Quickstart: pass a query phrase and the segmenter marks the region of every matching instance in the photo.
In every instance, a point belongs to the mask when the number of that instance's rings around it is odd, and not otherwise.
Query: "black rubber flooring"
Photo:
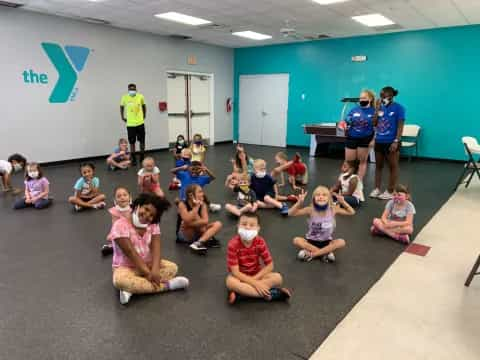
[[[55,202],[52,208],[40,211],[29,209],[16,212],[10,209],[14,198],[7,196],[0,197],[0,358],[12,360],[37,359],[230,359],[291,359],[308,358],[356,303],[381,276],[403,250],[403,246],[387,239],[371,237],[369,231],[372,217],[380,215],[384,204],[376,200],[369,200],[354,218],[338,218],[336,235],[347,240],[347,248],[338,252],[336,264],[325,264],[319,261],[303,263],[296,260],[296,251],[291,242],[293,236],[305,234],[306,218],[283,218],[274,210],[261,211],[262,234],[269,244],[277,270],[284,275],[285,283],[295,293],[290,303],[267,303],[260,301],[248,301],[231,306],[227,305],[224,281],[226,274],[225,245],[235,232],[236,220],[222,212],[211,216],[225,224],[219,238],[224,246],[220,249],[213,249],[204,257],[192,254],[187,248],[174,244],[175,210],[168,211],[162,222],[162,255],[179,264],[180,274],[190,277],[191,286],[187,291],[151,296],[135,296],[127,307],[121,306],[111,282],[111,258],[102,258],[99,251],[111,224],[107,211],[74,213],[66,201],[79,174],[77,162],[43,169],[50,181]],[[417,211],[416,233],[422,228],[448,198],[461,168],[459,164],[437,161],[415,160],[401,162],[401,181],[411,187]],[[221,144],[209,149],[206,162],[217,176],[217,180],[205,189],[213,202],[224,203],[232,197],[223,185],[233,151],[232,145]],[[338,175],[341,159],[308,158],[306,149],[301,149],[310,169],[310,189],[319,184],[331,185]],[[110,199],[114,187],[121,184],[135,191],[136,177],[134,171],[110,173],[106,171],[103,161],[96,161],[102,189]],[[168,172],[173,163],[170,153],[163,151],[154,154],[162,173],[162,187],[166,189],[170,176]],[[247,150],[253,157],[266,159],[271,166],[276,148],[247,146]],[[366,182],[366,195],[372,189],[373,169],[371,165]],[[16,175],[15,183],[20,186],[22,179]]]

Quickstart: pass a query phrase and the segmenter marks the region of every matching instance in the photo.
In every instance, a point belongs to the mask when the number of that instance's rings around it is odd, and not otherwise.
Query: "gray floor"
[[[290,359],[307,358],[384,272],[404,248],[396,242],[370,236],[369,229],[372,217],[381,214],[383,202],[370,199],[354,218],[338,218],[337,235],[346,239],[348,247],[337,254],[337,263],[332,265],[319,262],[301,263],[295,259],[296,252],[291,243],[292,238],[305,232],[306,224],[303,218],[284,219],[275,211],[261,211],[262,233],[269,244],[277,270],[284,275],[286,285],[293,289],[294,296],[289,304],[252,301],[227,306],[224,279],[226,275],[225,247],[211,250],[206,257],[195,256],[187,248],[174,244],[175,210],[171,210],[162,220],[162,251],[164,257],[178,263],[181,273],[191,279],[189,291],[153,296],[135,297],[127,307],[119,305],[118,296],[111,283],[111,258],[102,259],[99,250],[109,229],[110,218],[106,211],[74,213],[66,200],[78,175],[78,163],[45,168],[56,201],[52,208],[40,211],[29,209],[15,212],[11,209],[12,197],[0,198],[0,226],[2,234],[0,241],[0,359]],[[401,163],[401,181],[411,187],[418,214],[415,221],[417,233],[450,196],[452,189],[462,165],[445,162],[418,160]],[[213,202],[224,203],[232,197],[223,187],[233,149],[232,145],[218,145],[209,149],[207,162],[218,177],[217,181],[207,187],[207,193]],[[342,160],[319,158],[308,160],[306,150],[302,150],[310,168],[310,189],[319,184],[333,184]],[[101,188],[110,198],[114,187],[122,184],[135,191],[135,171],[107,173],[102,162],[98,161],[97,175],[101,178]],[[235,220],[222,212],[211,217],[225,222],[219,238],[224,245],[235,232]],[[168,170],[172,164],[171,155],[165,151],[154,154],[162,173],[162,185],[165,190],[170,177]],[[246,146],[251,155],[272,161],[276,148]],[[366,193],[372,189],[372,167],[366,182]],[[22,183],[20,177],[16,177],[16,184]]]

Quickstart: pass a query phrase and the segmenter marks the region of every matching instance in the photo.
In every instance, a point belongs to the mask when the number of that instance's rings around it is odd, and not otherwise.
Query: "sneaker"
[[[286,203],[282,203],[282,208],[280,210],[281,215],[285,216],[289,215],[288,214],[289,209],[287,204]]]
[[[308,251],[303,249],[299,251],[297,255],[297,259],[302,261],[309,262],[313,259],[312,254]]]
[[[228,296],[227,300],[230,305],[233,305],[237,299],[236,293],[232,291],[231,290],[228,294]]]
[[[170,191],[174,191],[180,189],[180,184],[177,182],[171,182],[169,185],[169,189]]]
[[[120,302],[122,305],[126,305],[129,301],[132,295],[133,294],[123,290],[120,290],[119,296]]]
[[[284,301],[288,300],[291,296],[291,292],[286,288],[272,288],[271,287],[270,292],[271,301]]]
[[[106,203],[102,201],[103,202],[100,202],[94,205],[93,206],[94,209],[103,209],[106,205]]]
[[[77,212],[81,211],[83,208],[82,207],[78,205],[74,205],[74,210]]]
[[[211,203],[209,207],[210,211],[213,212],[217,212],[221,210],[222,206],[219,204]]]
[[[205,242],[206,247],[209,248],[220,248],[221,246],[219,240],[214,237],[211,238]]]
[[[337,261],[336,260],[335,256],[333,252],[330,252],[330,253],[326,255],[328,261],[333,263],[333,262]]]
[[[370,193],[369,197],[370,196],[372,198],[378,198],[381,193],[380,189],[376,188]]]
[[[402,243],[405,244],[409,244],[410,242],[410,238],[408,234],[401,234],[397,236],[397,240]]]
[[[207,248],[203,242],[199,241],[196,241],[190,245],[190,248],[194,251],[201,254],[205,254],[206,253],[208,248]]]
[[[169,291],[179,290],[186,289],[189,285],[189,279],[185,277],[181,276],[177,276],[168,281],[168,285]]]
[[[104,244],[101,249],[102,256],[107,256],[113,254],[113,246],[110,244]]]
[[[377,198],[381,200],[389,200],[393,199],[393,194],[389,192],[388,191],[387,189],[386,191],[379,195]]]

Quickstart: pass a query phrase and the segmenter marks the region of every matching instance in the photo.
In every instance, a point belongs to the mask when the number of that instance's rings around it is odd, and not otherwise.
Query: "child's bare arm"
[[[258,280],[262,278],[266,275],[272,272],[274,268],[274,264],[272,260],[272,262],[261,269],[253,278],[256,280]]]

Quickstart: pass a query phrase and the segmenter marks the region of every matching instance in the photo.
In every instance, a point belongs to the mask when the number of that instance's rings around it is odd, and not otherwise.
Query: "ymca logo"
[[[74,101],[78,90],[75,86],[78,79],[78,75],[84,68],[90,52],[89,48],[79,46],[67,45],[63,48],[59,45],[54,43],[42,43],[41,45],[47,56],[52,64],[58,72],[58,80],[49,98],[49,103],[65,103],[68,101]],[[28,84],[48,84],[48,75],[44,73],[39,74],[31,70],[22,72],[24,82]]]

